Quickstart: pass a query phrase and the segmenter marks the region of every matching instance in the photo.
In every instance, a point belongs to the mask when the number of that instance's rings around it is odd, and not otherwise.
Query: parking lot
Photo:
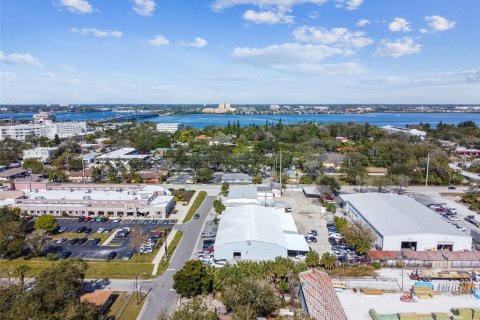
[[[77,234],[79,239],[84,238],[90,238],[86,242],[71,244],[71,237],[61,243],[57,244],[52,239],[52,244],[46,251],[55,253],[59,256],[65,252],[71,252],[68,258],[79,258],[89,260],[106,260],[111,252],[117,253],[113,259],[123,259],[130,250],[130,235],[123,238],[117,238],[114,233],[124,228],[129,229],[136,227],[141,228],[143,234],[148,235],[152,229],[165,228],[172,228],[178,220],[170,219],[157,220],[155,219],[141,219],[137,220],[129,219],[122,220],[114,223],[112,218],[105,222],[78,222],[78,219],[68,218],[59,218],[58,220],[60,227],[68,228],[64,232],[56,236],[57,239],[62,237],[62,234],[68,235]],[[96,232],[100,229],[112,230],[108,234],[109,241],[108,245],[102,245],[103,241],[99,244],[95,244],[93,239],[102,237],[102,233]],[[78,232],[81,227],[87,228],[86,232]]]
[[[333,220],[333,214],[324,214],[320,213],[320,207],[318,199],[310,199],[305,197],[302,191],[288,191],[282,196],[281,201],[287,204],[292,210],[292,215],[300,234],[307,235],[310,230],[316,230],[317,234],[316,238],[317,242],[312,242],[308,243],[311,249],[317,252],[321,255],[326,252],[331,252],[331,246],[328,240],[328,234],[326,226],[328,220]]]

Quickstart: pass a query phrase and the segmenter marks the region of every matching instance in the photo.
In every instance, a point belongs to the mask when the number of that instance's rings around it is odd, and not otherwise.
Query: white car
[[[98,229],[97,232],[98,233],[103,233],[105,230],[106,229],[102,227]]]
[[[118,223],[122,220],[118,218],[114,219],[111,221],[114,223]]]
[[[461,221],[461,219],[460,219],[456,216],[450,216],[447,218],[451,221]]]
[[[464,232],[466,231],[466,228],[461,226],[457,226],[458,229]]]
[[[457,214],[458,212],[456,208],[449,208],[449,209],[452,213]]]

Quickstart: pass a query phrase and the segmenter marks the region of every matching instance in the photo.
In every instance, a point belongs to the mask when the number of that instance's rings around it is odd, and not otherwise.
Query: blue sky
[[[173,0],[1,0],[0,75],[0,103],[216,103],[223,101],[240,103],[480,103],[480,0]]]

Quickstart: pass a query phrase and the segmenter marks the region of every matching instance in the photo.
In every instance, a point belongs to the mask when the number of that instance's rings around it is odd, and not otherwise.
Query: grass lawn
[[[113,303],[110,307],[107,314],[108,317],[112,317],[115,319],[117,319],[122,311],[124,307],[127,304],[132,293],[130,292],[120,292],[116,291],[112,293],[114,298],[115,299]]]
[[[86,278],[94,278],[101,279],[105,278],[116,279],[128,279],[135,278],[136,275],[145,273],[147,278],[150,277],[153,270],[153,265],[151,261],[147,262],[139,262],[114,260],[112,261],[87,261],[88,265],[88,268],[86,272]],[[27,277],[37,276],[40,272],[56,263],[43,258],[28,259],[20,258],[9,261],[0,260],[0,269],[13,271],[17,266],[25,264],[31,267],[31,270],[27,272]]]
[[[115,299],[108,312],[107,316],[115,320],[135,320],[140,312],[146,299],[145,298],[137,305],[137,298],[134,292],[113,292]]]
[[[135,320],[140,312],[146,300],[146,298],[143,299],[140,303],[141,304],[137,304],[137,298],[135,294],[134,293],[131,297],[131,298],[123,312],[120,317],[114,319],[119,320]]]
[[[200,191],[198,195],[196,197],[190,209],[184,219],[183,222],[184,223],[188,222],[193,216],[197,211],[205,199],[207,195],[207,192],[205,191]]]
[[[167,255],[171,255],[176,248],[183,234],[182,231],[177,231],[177,232],[174,237],[174,238],[168,245],[167,251]]]

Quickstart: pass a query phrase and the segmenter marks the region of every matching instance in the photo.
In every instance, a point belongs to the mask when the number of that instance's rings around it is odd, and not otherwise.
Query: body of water
[[[178,122],[182,123],[186,126],[191,126],[195,128],[204,128],[211,125],[226,126],[228,122],[233,123],[239,122],[243,126],[253,124],[260,125],[264,125],[267,121],[275,123],[281,120],[285,124],[294,124],[307,122],[326,123],[367,123],[378,126],[388,125],[387,124],[404,127],[408,124],[429,123],[434,127],[441,121],[447,124],[457,124],[463,121],[471,120],[480,125],[480,113],[367,113],[365,114],[302,114],[280,115],[224,115],[192,114],[154,117],[139,120],[145,122]],[[61,113],[57,114],[57,121],[92,121],[129,115],[133,113],[124,112],[101,111],[97,112]],[[34,113],[7,113],[5,114],[0,114],[0,119],[10,118],[25,119],[31,119]]]
[[[306,122],[327,123],[367,123],[378,126],[391,125],[404,127],[408,124],[429,123],[434,127],[441,121],[447,124],[457,124],[463,121],[472,120],[480,126],[480,113],[368,113],[364,114],[302,114],[280,115],[218,115],[196,114],[172,116],[162,116],[146,119],[140,121],[165,122],[180,122],[187,126],[191,126],[195,128],[202,128],[213,125],[221,126],[225,126],[228,122],[233,123],[238,121],[242,126],[253,124],[260,125],[264,125],[267,121],[276,123],[281,120],[283,124],[294,124]]]

